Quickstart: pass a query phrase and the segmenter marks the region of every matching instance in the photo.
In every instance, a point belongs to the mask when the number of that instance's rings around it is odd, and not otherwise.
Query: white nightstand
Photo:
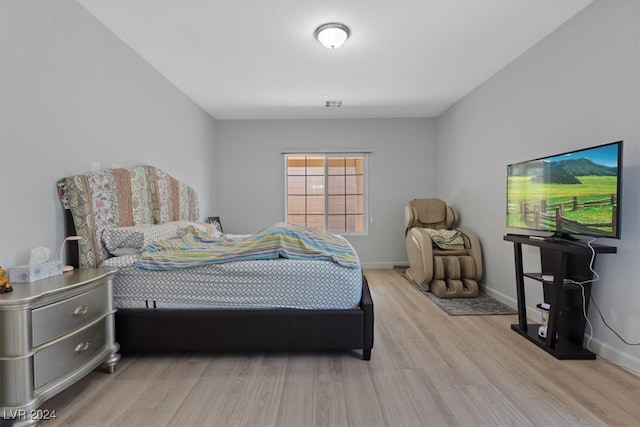
[[[13,284],[13,292],[0,295],[0,419],[13,419],[16,424],[34,424],[52,414],[37,410],[42,403],[80,379],[100,365],[112,373],[120,359],[119,346],[115,341],[112,283],[116,270],[106,269],[82,269],[34,282]]]

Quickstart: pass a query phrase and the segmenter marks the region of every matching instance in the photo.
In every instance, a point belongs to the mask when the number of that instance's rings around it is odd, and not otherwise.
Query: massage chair
[[[405,274],[410,281],[441,298],[464,297],[476,297],[479,291],[478,284],[483,274],[482,252],[478,236],[472,231],[463,227],[456,227],[459,218],[457,212],[443,201],[436,198],[414,199],[405,206],[405,224],[406,246],[409,262],[409,268]]]

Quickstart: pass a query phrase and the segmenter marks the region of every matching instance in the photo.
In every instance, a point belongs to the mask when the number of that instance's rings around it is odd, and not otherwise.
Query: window
[[[290,223],[332,233],[355,234],[365,234],[367,230],[367,196],[366,192],[368,153],[341,153],[321,154],[312,153],[308,154],[285,154],[286,184],[286,220]]]

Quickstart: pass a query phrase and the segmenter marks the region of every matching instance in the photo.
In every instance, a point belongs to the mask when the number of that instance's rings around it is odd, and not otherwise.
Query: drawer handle
[[[89,307],[85,306],[78,306],[73,312],[73,317],[80,317],[84,315],[89,311]]]
[[[75,347],[74,352],[74,353],[79,354],[84,352],[88,350],[90,346],[90,343],[88,342],[82,342]]]

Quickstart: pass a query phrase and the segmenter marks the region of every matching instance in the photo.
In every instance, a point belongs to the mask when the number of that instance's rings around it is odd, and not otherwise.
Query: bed
[[[123,353],[140,352],[305,350],[353,350],[365,360],[370,360],[373,343],[374,318],[373,303],[366,278],[359,269],[348,269],[328,260],[249,260],[188,268],[189,273],[169,271],[137,271],[138,254],[107,248],[104,237],[115,230],[150,228],[152,236],[136,234],[135,245],[147,247],[150,241],[174,227],[183,229],[197,223],[199,216],[197,195],[193,189],[152,165],[131,168],[112,169],[64,178],[58,182],[60,199],[65,210],[67,234],[81,236],[74,257],[79,268],[106,267],[119,268],[114,283],[116,338]],[[267,295],[258,299],[253,294],[267,285],[276,287],[279,298]],[[227,299],[208,297],[208,290],[191,296],[183,290],[208,287]],[[226,292],[243,290],[245,299],[229,300]],[[117,291],[131,288],[134,281],[139,289],[137,294]],[[328,276],[331,283],[322,282]]]

